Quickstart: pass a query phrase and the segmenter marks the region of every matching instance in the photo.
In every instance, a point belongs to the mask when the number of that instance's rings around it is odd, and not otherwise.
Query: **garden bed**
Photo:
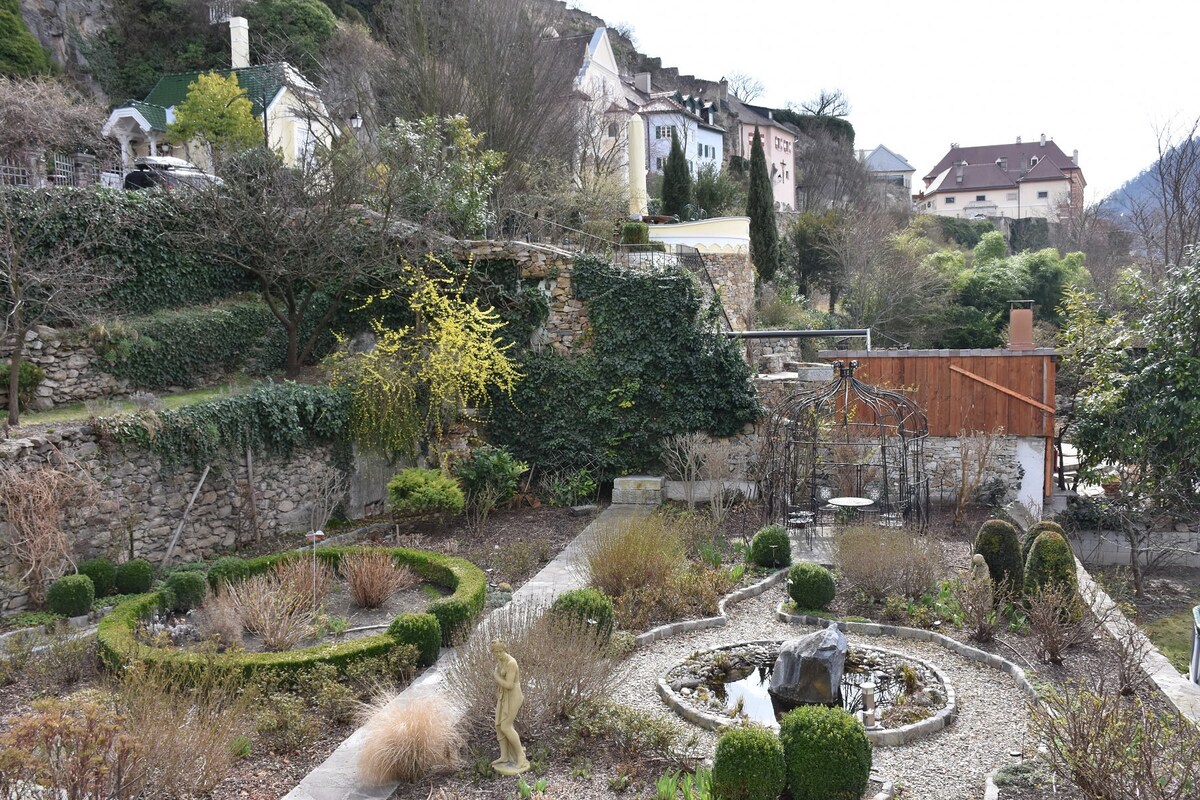
[[[1129,615],[1179,672],[1187,674],[1190,663],[1194,621],[1193,608],[1200,603],[1200,568],[1166,567],[1148,570],[1143,581],[1144,597],[1137,597],[1134,592],[1127,568],[1108,567],[1088,570],[1111,598],[1126,608],[1131,608],[1137,613]]]

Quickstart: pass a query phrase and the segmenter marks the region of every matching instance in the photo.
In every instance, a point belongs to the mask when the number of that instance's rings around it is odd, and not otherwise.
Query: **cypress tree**
[[[692,182],[685,155],[672,128],[672,142],[670,152],[664,168],[664,178],[662,192],[662,213],[666,215],[678,215],[682,218],[685,212],[685,207],[691,202]]]
[[[771,280],[779,265],[779,245],[774,206],[773,190],[765,158],[761,135],[756,125],[751,152],[749,187],[746,213],[750,220],[750,242],[751,258],[761,280]]]

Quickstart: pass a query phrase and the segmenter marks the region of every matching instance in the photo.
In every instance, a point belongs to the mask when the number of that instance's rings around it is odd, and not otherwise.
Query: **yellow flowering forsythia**
[[[451,279],[435,279],[410,266],[408,270],[409,303],[417,322],[412,327],[388,328],[377,320],[373,325],[377,343],[370,352],[340,356],[333,365],[334,382],[353,386],[352,434],[358,443],[393,453],[414,453],[425,435],[435,442],[441,439],[444,428],[469,407],[482,408],[489,403],[492,389],[509,395],[522,376],[506,353],[510,349],[496,334],[504,324],[494,310],[463,299],[461,286]],[[385,299],[393,292],[386,290],[368,299],[363,308]]]

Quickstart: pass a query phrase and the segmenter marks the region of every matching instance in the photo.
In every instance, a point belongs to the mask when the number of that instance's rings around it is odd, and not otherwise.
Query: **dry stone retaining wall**
[[[37,390],[32,407],[37,410],[46,410],[56,405],[124,394],[128,388],[128,382],[110,375],[99,368],[100,358],[82,331],[75,329],[60,330],[45,326],[38,326],[26,333],[23,358],[44,370],[45,378]],[[12,347],[4,343],[0,348],[0,358],[6,362],[11,353]],[[7,386],[0,387],[0,400],[7,406]]]

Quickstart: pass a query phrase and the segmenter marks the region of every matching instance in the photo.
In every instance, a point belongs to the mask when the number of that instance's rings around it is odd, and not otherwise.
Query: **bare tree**
[[[827,130],[817,129],[797,142],[795,171],[798,210],[819,212],[831,209],[840,209],[875,203],[880,194],[869,173],[857,159],[848,143]]]
[[[1182,127],[1168,123],[1155,129],[1157,158],[1151,169],[1151,194],[1147,197],[1135,197],[1126,192],[1126,199],[1132,224],[1151,263],[1151,278],[1155,277],[1154,266],[1175,264],[1180,260],[1186,247],[1200,240],[1200,117]]]
[[[765,92],[765,85],[757,78],[745,72],[735,71],[726,77],[729,92],[744,102],[751,103]]]
[[[807,113],[815,116],[838,117],[845,117],[850,114],[851,108],[847,98],[841,89],[828,89],[822,88],[815,99],[801,103],[801,108]]]
[[[87,199],[85,192],[66,189],[7,189],[0,192],[0,268],[4,282],[3,317],[0,321],[0,334],[9,344],[8,425],[18,425],[20,410],[19,385],[27,333],[37,325],[81,322],[98,309],[97,298],[123,274],[122,267],[112,259],[101,259],[93,256],[93,247],[105,236],[101,220],[94,220],[87,231],[64,237],[62,227],[71,219],[87,219],[87,214],[72,214],[72,206]]]
[[[21,79],[0,77],[0,117],[4,122],[0,127],[0,157],[11,157],[31,154],[40,155],[48,151],[94,150],[100,143],[99,132],[104,119],[103,109],[61,80],[43,77]]]

